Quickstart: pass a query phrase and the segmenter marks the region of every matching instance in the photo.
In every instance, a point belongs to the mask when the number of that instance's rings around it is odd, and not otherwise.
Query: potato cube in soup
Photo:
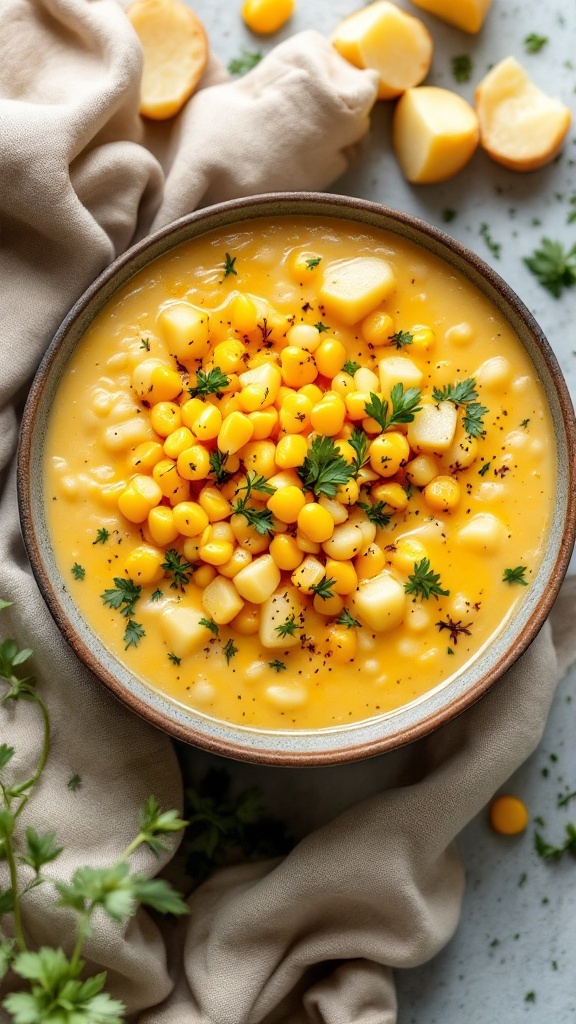
[[[411,0],[415,5],[422,9],[434,14],[443,20],[463,30],[473,34],[479,32],[490,9],[493,0]]]
[[[161,630],[167,645],[172,653],[179,658],[184,658],[198,651],[206,644],[210,634],[206,627],[199,621],[204,617],[201,613],[194,609],[182,606],[171,606],[163,614],[161,620]]]
[[[478,118],[475,111],[462,97],[447,89],[424,86],[406,91],[398,103],[393,117],[393,145],[404,176],[410,183],[421,184],[440,182],[451,178],[466,165],[476,150],[479,140]]]
[[[457,541],[470,550],[486,554],[493,554],[503,549],[508,532],[502,520],[490,513],[477,513],[457,532]]]
[[[383,99],[394,98],[402,94],[406,89],[417,85],[426,77],[432,60],[433,44],[430,34],[422,22],[387,0],[378,0],[347,17],[341,22],[331,37],[332,44],[344,58],[357,67],[376,70],[379,76],[378,98]]]
[[[378,365],[381,390],[385,397],[389,397],[393,387],[398,383],[402,384],[405,390],[412,387],[420,387],[423,379],[423,373],[411,359],[403,356],[391,356],[381,360]]]
[[[367,626],[375,632],[381,632],[393,629],[401,623],[404,616],[406,599],[403,587],[394,576],[387,572],[383,572],[375,577],[361,581],[353,596],[353,614],[358,616]]]
[[[202,603],[206,616],[218,624],[228,624],[242,609],[244,602],[231,580],[218,574],[204,590],[202,596]]]
[[[379,305],[393,290],[395,286],[394,272],[388,262],[378,257],[358,257],[347,260],[335,262],[329,265],[325,272],[319,292],[320,305],[325,307],[327,315],[337,317],[347,325],[355,324]]]
[[[192,304],[185,302],[173,302],[163,308],[159,314],[158,321],[162,336],[168,344],[170,353],[181,363],[185,365],[203,358],[209,352],[208,333],[208,316],[206,312],[195,308]]]
[[[281,574],[271,555],[263,554],[255,559],[234,577],[233,582],[241,597],[253,604],[263,604],[274,592],[280,582]]]
[[[286,589],[273,594],[262,606],[260,624],[260,640],[263,646],[269,649],[284,649],[296,646],[300,643],[304,620],[304,603],[297,589],[289,585]]]
[[[458,418],[458,411],[452,402],[441,402],[436,405],[424,405],[419,412],[415,413],[414,419],[407,427],[407,436],[410,446],[416,451],[424,453],[443,453],[451,447],[455,436]]]

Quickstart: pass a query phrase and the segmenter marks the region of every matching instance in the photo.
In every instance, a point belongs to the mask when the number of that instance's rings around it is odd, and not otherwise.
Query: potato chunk
[[[491,6],[493,0],[411,0],[414,4],[422,9],[434,14],[443,20],[465,31],[474,34],[480,31]]]
[[[183,658],[201,649],[207,642],[211,635],[207,627],[201,624],[200,620],[204,617],[200,612],[193,609],[181,606],[175,606],[167,609],[163,614],[161,620],[161,630],[171,653],[175,654],[179,658]]]
[[[480,553],[492,554],[501,549],[507,539],[507,531],[505,526],[499,518],[489,513],[477,513],[457,532],[457,538],[460,543],[472,551]]]
[[[408,88],[418,85],[426,77],[432,60],[433,44],[430,34],[422,22],[387,0],[379,0],[345,18],[337,28],[331,38],[331,42],[341,55],[356,67],[376,70],[379,75],[378,98],[389,99],[399,96]]]
[[[444,181],[454,176],[467,164],[478,146],[479,136],[478,118],[473,108],[461,97],[447,89],[426,86],[407,90],[398,103],[393,117],[393,145],[403,173],[407,180],[418,185]]]
[[[192,363],[203,358],[209,352],[208,331],[208,317],[207,313],[186,302],[174,302],[162,309],[158,317],[159,326],[163,337],[167,341],[170,353],[182,364]]]
[[[353,596],[353,611],[368,627],[376,632],[382,632],[393,629],[401,623],[404,617],[406,600],[404,589],[400,583],[388,572],[383,572],[375,577],[361,581]]]
[[[381,360],[378,365],[381,390],[386,397],[390,396],[391,391],[395,384],[401,383],[406,390],[411,387],[419,387],[423,379],[423,373],[411,359],[403,356],[391,356]]]
[[[319,291],[320,305],[324,306],[328,315],[339,318],[347,325],[355,324],[373,310],[391,293],[395,286],[395,277],[392,269],[388,262],[378,257],[358,257],[353,259],[332,263],[326,270]]]
[[[260,640],[263,646],[269,649],[285,649],[299,645],[304,619],[304,603],[297,589],[291,585],[285,589],[275,593],[262,605],[260,624]],[[278,628],[292,621],[295,625],[294,632],[284,632]]]
[[[520,64],[512,57],[508,57],[495,66],[479,84],[476,90],[476,106],[479,119],[481,145],[495,161],[510,169],[521,171],[534,170],[552,161],[559,151],[570,126],[571,116],[569,109],[559,100],[548,96],[534,85]]]
[[[233,577],[233,583],[241,597],[253,604],[263,604],[274,592],[280,582],[281,574],[271,555],[265,554],[256,558]]]
[[[425,405],[415,414],[414,419],[407,427],[407,437],[411,448],[418,452],[439,454],[447,451],[453,443],[456,431],[458,416],[457,410],[452,402],[441,402],[436,405]]]
[[[218,624],[226,624],[232,621],[244,606],[244,602],[231,580],[221,575],[217,575],[205,588],[202,595],[202,604],[207,616]]]

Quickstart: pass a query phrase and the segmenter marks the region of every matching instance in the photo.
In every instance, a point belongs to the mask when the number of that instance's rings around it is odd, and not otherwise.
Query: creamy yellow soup
[[[396,236],[343,222],[301,218],[242,224],[179,246],[129,281],[95,319],[69,363],[51,414],[45,456],[46,504],[55,556],[64,579],[86,619],[108,648],[153,690],[216,719],[269,729],[327,728],[376,716],[416,700],[459,673],[504,626],[536,576],[545,545],[555,492],[554,434],[542,387],[523,346],[501,314],[472,284],[437,258]]]

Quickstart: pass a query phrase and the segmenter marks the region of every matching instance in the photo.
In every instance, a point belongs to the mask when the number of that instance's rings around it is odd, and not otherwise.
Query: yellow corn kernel
[[[167,457],[171,459],[176,459],[180,453],[190,447],[194,441],[194,437],[191,430],[188,427],[182,426],[173,431],[166,438],[164,445],[164,452]]]
[[[223,421],[222,426],[219,432],[217,444],[220,451],[230,454],[234,454],[241,448],[251,440],[254,428],[252,423],[246,414],[239,411],[235,411],[226,415]]]
[[[201,411],[194,420],[191,426],[192,432],[197,439],[205,442],[215,439],[218,435],[222,425],[222,414],[219,408],[209,403],[205,403]]]
[[[276,535],[270,543],[269,552],[280,570],[289,571],[296,569],[301,563],[304,557],[304,552],[299,548],[295,538],[286,533],[284,534]]]
[[[386,562],[386,556],[383,550],[377,544],[373,543],[364,552],[356,557],[354,563],[359,581],[360,580],[371,578],[377,575],[384,569]]]
[[[142,523],[146,520],[151,509],[160,503],[162,496],[162,492],[156,481],[147,476],[137,475],[131,479],[126,487],[118,497],[118,508],[122,515],[132,523]]]
[[[215,487],[206,486],[200,492],[198,496],[198,503],[207,515],[210,522],[213,523],[226,519],[231,515],[231,506],[229,501],[224,497],[219,489]]]
[[[252,561],[252,553],[239,546],[234,549],[229,560],[225,563],[219,565],[218,569],[219,573],[227,578],[232,579],[238,572]]]
[[[335,338],[329,338],[321,342],[315,353],[315,359],[317,368],[319,373],[328,378],[332,378],[341,371],[347,359],[347,354],[345,346]]]
[[[383,477],[390,477],[396,474],[400,468],[406,464],[410,456],[410,447],[404,434],[394,431],[381,435],[371,442],[369,450],[370,456],[370,464],[373,470]]]
[[[528,812],[526,806],[519,798],[509,795],[501,795],[493,800],[490,806],[490,824],[495,831],[504,835],[515,835],[524,831],[528,824]]]
[[[256,329],[258,318],[258,311],[255,304],[249,295],[240,293],[234,296],[230,305],[230,317],[232,325],[240,334],[247,335]]]
[[[171,506],[174,506],[180,502],[190,500],[190,484],[188,481],[184,480],[176,473],[174,477],[168,477],[167,482],[172,482],[172,488],[166,496],[170,502]]]
[[[282,377],[285,385],[297,388],[313,382],[318,375],[318,371],[314,356],[305,350],[294,346],[288,346],[282,350],[280,359],[281,365]]]
[[[184,557],[191,565],[195,563],[199,560],[199,551],[200,537],[185,538],[183,542],[182,549]]]
[[[334,583],[332,588],[335,593],[344,596],[351,594],[356,588],[358,584],[358,576],[354,564],[350,561],[339,561],[328,558],[325,565],[325,574],[328,579],[333,579]]]
[[[196,502],[187,501],[185,502],[180,502],[173,507],[174,524],[181,535],[188,537],[197,537],[205,530],[208,525],[208,516],[204,509]]]
[[[237,513],[231,516],[230,523],[237,543],[243,548],[247,550],[254,555],[259,554],[267,550],[270,539],[268,535],[263,535],[258,533],[254,526],[250,525],[244,515]]]
[[[232,621],[230,625],[234,632],[244,636],[254,635],[259,632],[260,620],[260,608],[246,601],[244,607]]]
[[[355,391],[345,394],[345,401],[348,418],[353,421],[363,420],[366,415],[365,410],[366,404],[370,402],[370,394]]]
[[[193,572],[192,577],[193,582],[201,589],[205,589],[215,578],[217,574],[217,570],[211,564],[206,564],[201,566]]]
[[[392,481],[384,483],[380,483],[373,487],[371,491],[371,496],[374,502],[382,501],[397,511],[402,511],[408,506],[408,497],[403,487],[399,483]]]
[[[262,440],[258,441],[251,441],[243,447],[239,453],[247,471],[251,470],[262,476],[267,480],[277,472],[277,467],[275,459],[276,447],[272,441],[268,440]]]
[[[334,532],[335,524],[330,512],[318,503],[313,502],[304,505],[301,509],[297,518],[298,528],[312,541],[320,544],[328,540]]]
[[[132,468],[140,473],[147,472],[151,472],[156,464],[164,457],[164,450],[161,444],[155,441],[145,441],[137,446],[132,455],[130,462]]]
[[[307,324],[296,324],[289,329],[286,336],[286,341],[289,346],[294,346],[308,351],[312,353],[317,349],[321,341],[321,334],[315,326]]]
[[[321,401],[325,393],[315,384],[308,384],[301,387],[297,392],[306,396],[313,405]]]
[[[259,384],[249,384],[241,390],[238,395],[238,400],[240,407],[243,412],[250,413],[262,408],[266,405],[267,394],[266,390]]]
[[[333,378],[331,382],[331,389],[345,398],[346,395],[356,390],[354,379],[350,374],[344,371],[340,371]]]
[[[205,404],[201,398],[196,397],[188,400],[180,406],[181,420],[183,425],[191,429],[194,422],[203,410]]]
[[[301,511],[305,505],[305,497],[301,489],[296,486],[280,487],[267,501],[267,506],[274,516],[284,523],[290,524],[295,523],[298,519]]]
[[[434,478],[438,476],[440,471],[438,461],[431,455],[420,454],[406,464],[406,475],[410,483],[422,488],[431,482]]]
[[[242,341],[233,338],[229,338],[215,346],[212,355],[213,361],[215,366],[219,367],[224,374],[236,372],[240,373],[244,368],[244,356],[246,352],[246,347]]]
[[[155,432],[160,436],[166,438],[175,430],[181,426],[181,416],[180,407],[176,403],[165,401],[160,401],[151,409],[150,416],[150,422]]]
[[[165,365],[161,365],[152,370],[151,379],[151,389],[145,397],[148,404],[153,405],[159,402],[170,401],[181,395],[183,389],[181,377],[177,371]]]
[[[253,411],[257,408],[266,408],[275,402],[279,391],[282,385],[282,376],[280,370],[266,353],[266,360],[240,374],[239,379],[239,384],[242,389],[257,386],[262,392],[251,392],[259,395],[259,404],[249,411]]]
[[[316,593],[313,600],[313,606],[316,612],[327,617],[332,618],[339,615],[344,606],[344,599],[339,595],[334,593],[331,597],[323,598]]]
[[[326,640],[327,650],[333,663],[338,664],[344,664],[348,662],[353,661],[357,653],[358,646],[356,630],[337,623],[333,623],[328,628]]]
[[[335,440],[335,446],[339,453],[347,464],[348,465],[352,465],[356,459],[356,454],[353,448],[349,443],[347,439],[341,436]]]
[[[426,352],[435,344],[435,333],[431,327],[423,325],[414,325],[409,332],[412,337],[412,341],[411,352],[415,354],[419,352]]]
[[[279,411],[287,395],[296,394],[297,392],[295,388],[288,387],[285,385],[281,385],[275,400],[274,403],[275,406]]]
[[[416,537],[404,537],[397,541],[395,545],[395,549],[390,554],[390,561],[393,567],[404,573],[408,574],[412,573],[415,564],[428,556],[427,550],[423,543]]]
[[[275,456],[276,465],[282,469],[292,468],[301,466],[308,452],[308,443],[302,434],[297,434],[291,433],[280,438],[276,447]]]
[[[229,521],[219,521],[210,525],[210,528],[213,539],[230,541],[235,546],[235,536]]]
[[[309,398],[305,395],[301,393],[291,393],[286,396],[283,401],[279,413],[279,423],[282,430],[287,433],[293,434],[306,433],[310,430],[311,424],[310,416],[312,404]]]
[[[268,484],[278,490],[284,487],[293,486],[302,491],[302,483],[297,473],[294,469],[285,469],[268,479]]]
[[[376,346],[384,345],[390,338],[394,331],[394,326],[392,318],[385,312],[380,310],[376,310],[363,319],[360,325],[362,336],[367,343]]]
[[[320,434],[335,437],[342,429],[346,415],[346,408],[344,403],[339,396],[335,396],[341,400],[335,401],[331,399],[325,398],[312,407],[310,415],[311,423],[313,430]]]
[[[148,519],[148,527],[152,540],[157,544],[165,547],[175,541],[179,534],[179,531],[174,522],[173,509],[163,505],[158,505],[149,512]]]
[[[209,565],[220,566],[228,562],[232,557],[234,550],[234,545],[231,541],[218,538],[214,536],[214,527],[208,525],[203,533],[200,541],[199,552],[200,558]]]
[[[164,576],[162,565],[165,560],[165,553],[157,548],[147,545],[139,545],[130,552],[124,564],[124,569],[130,579],[142,585],[159,582]]]
[[[314,586],[318,584],[324,578],[325,574],[324,567],[321,562],[312,555],[308,555],[292,573],[291,577],[291,581],[294,586],[305,594],[312,594]]]
[[[460,500],[461,492],[460,484],[454,477],[448,476],[438,476],[427,485],[424,489],[424,499],[429,508],[434,511],[445,512],[452,512],[458,505]]]
[[[207,449],[198,444],[196,444],[185,450],[178,456],[177,463],[177,467],[178,473],[182,479],[193,481],[204,480],[211,471],[209,454]]]
[[[317,252],[307,251],[297,251],[291,253],[288,261],[288,265],[293,277],[302,284],[309,280],[313,282],[322,264],[322,257]]]
[[[359,493],[359,483],[352,477],[347,483],[338,485],[337,488],[335,497],[338,502],[344,505],[353,505],[358,501]]]
[[[360,487],[372,484],[380,480],[379,474],[373,471],[370,467],[365,465],[366,466],[361,467],[357,474],[356,479],[359,486]]]
[[[264,440],[275,434],[279,419],[278,411],[273,405],[248,414],[250,421],[253,425],[253,431],[252,440]]]
[[[321,553],[321,545],[317,542],[312,541],[305,533],[298,529],[296,535],[296,541],[298,546],[303,553],[315,555]]]
[[[221,399],[218,401],[217,406],[223,419],[233,412],[240,412],[241,410],[237,393],[228,393],[223,395]]]

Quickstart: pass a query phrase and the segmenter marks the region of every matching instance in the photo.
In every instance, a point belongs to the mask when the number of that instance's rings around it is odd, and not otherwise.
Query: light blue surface
[[[484,812],[471,822],[459,842],[468,878],[461,922],[455,938],[439,956],[421,968],[397,973],[401,1024],[515,1024],[526,1020],[546,1024],[576,1023],[576,859],[568,857],[558,864],[543,863],[533,850],[533,824],[521,838],[507,840],[490,832]],[[370,135],[362,144],[352,167],[331,190],[381,202],[445,228],[494,266],[523,299],[545,331],[567,379],[573,398],[576,393],[576,288],[557,301],[544,290],[523,264],[522,257],[529,254],[544,235],[571,245],[576,244],[576,222],[566,223],[576,191],[576,127],[572,127],[560,159],[545,169],[524,175],[506,171],[480,152],[457,178],[439,186],[411,187],[402,179],[390,146],[391,104],[379,104],[374,112]],[[426,21],[435,39],[435,55],[429,83],[449,87],[471,100],[474,86],[492,64],[511,54],[521,61],[539,86],[565,100],[576,114],[576,3],[496,0],[482,32],[477,38],[455,30],[403,0],[398,4]],[[533,818],[541,815],[546,824],[541,830],[553,843],[563,841],[565,824],[576,821],[576,798],[566,808],[557,808],[557,794],[576,789],[576,675],[574,671],[560,685],[541,747],[505,787],[525,799]],[[313,809],[320,805],[322,818],[335,813],[353,798],[378,789],[371,762],[330,771],[330,798],[317,799],[318,778],[307,770],[291,776],[298,788],[276,799],[279,771],[233,765],[239,785],[260,783],[273,805],[283,805],[295,831],[306,831],[319,819]],[[225,64],[243,48],[266,51],[283,38],[306,27],[328,32],[358,5],[352,0],[302,0],[289,26],[271,40],[253,37],[239,18],[240,0],[194,0],[192,5],[205,24],[213,51]],[[475,65],[470,84],[456,85],[451,73],[451,57],[467,53]],[[548,36],[550,42],[536,55],[525,54],[523,40],[530,33]],[[501,250],[497,260],[481,235],[483,223]],[[213,759],[191,752],[189,758],[198,774]],[[446,208],[457,210],[457,217],[445,226],[442,215]]]

